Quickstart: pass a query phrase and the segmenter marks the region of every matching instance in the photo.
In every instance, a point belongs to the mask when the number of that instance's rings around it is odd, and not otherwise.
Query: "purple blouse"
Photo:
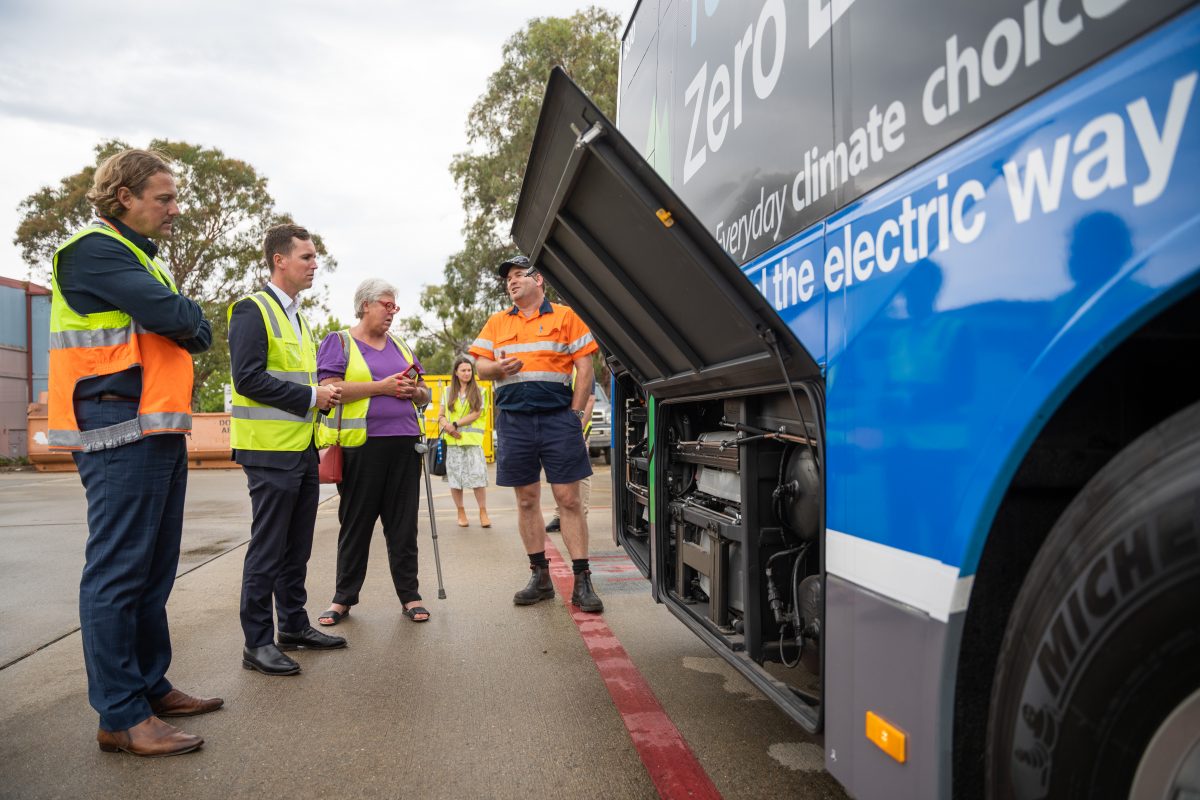
[[[368,437],[397,436],[415,436],[419,434],[416,411],[410,400],[379,395],[371,397],[366,417]],[[383,350],[376,350],[350,335],[350,342],[356,346],[367,364],[372,380],[379,380],[407,369],[410,365],[393,341],[388,336]],[[318,382],[330,378],[344,379],[347,362],[340,337],[335,333],[331,333],[322,342],[317,354]],[[414,362],[419,372],[424,375],[423,368],[414,353]]]

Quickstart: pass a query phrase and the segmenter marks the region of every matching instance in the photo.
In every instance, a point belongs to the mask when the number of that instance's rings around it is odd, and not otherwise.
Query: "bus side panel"
[[[1193,183],[1200,166],[1200,12],[1194,9],[828,220],[824,271],[828,296],[827,524],[826,681],[827,767],[859,797],[947,797],[957,642],[977,562],[999,500],[1034,437],[1062,399],[1100,358],[1140,324],[1200,285],[1200,208]],[[901,767],[865,737],[864,716],[871,709],[910,735],[909,763]]]
[[[971,576],[999,494],[1046,417],[1088,368],[1130,331],[1196,284],[1200,211],[1191,177],[1200,174],[1200,11],[1193,11],[832,218],[827,225],[825,270],[830,310],[828,393],[829,526],[837,531],[932,559]],[[836,329],[838,294],[845,298],[844,329]]]
[[[956,614],[947,625],[904,605],[831,575],[826,582],[826,718],[825,737],[826,767],[855,797],[926,798],[948,796],[951,787],[953,692],[956,663],[948,654],[956,653],[964,614]],[[871,711],[898,727],[906,737],[904,763],[889,757],[865,736],[865,712]]]

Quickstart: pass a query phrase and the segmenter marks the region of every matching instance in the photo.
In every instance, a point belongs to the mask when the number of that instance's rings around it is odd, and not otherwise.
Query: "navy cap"
[[[498,269],[498,273],[501,280],[506,280],[508,273],[512,267],[518,267],[525,270],[532,270],[533,266],[527,257],[523,255],[516,255],[506,260],[499,265]]]

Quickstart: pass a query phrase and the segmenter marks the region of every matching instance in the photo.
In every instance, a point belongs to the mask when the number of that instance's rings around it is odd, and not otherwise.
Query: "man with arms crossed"
[[[544,469],[560,511],[561,535],[573,561],[574,587],[571,602],[585,612],[602,612],[603,604],[592,588],[588,558],[588,531],[580,500],[580,481],[591,475],[590,458],[582,435],[584,414],[595,376],[590,356],[599,349],[588,329],[570,307],[550,303],[545,296],[543,278],[524,256],[516,256],[499,265],[499,275],[515,305],[492,316],[468,351],[477,358],[477,374],[496,383],[497,431],[501,440],[497,466],[497,485],[514,487],[518,508],[518,526],[533,571],[528,585],[513,597],[517,605],[530,605],[555,596],[545,552],[546,529],[541,510],[540,471]],[[572,367],[578,375],[572,391]]]
[[[163,722],[159,717],[200,715],[221,708],[221,698],[194,698],[174,688],[166,677],[172,654],[166,607],[178,567],[187,477],[186,432],[191,429],[192,357],[211,346],[211,329],[198,303],[180,295],[168,270],[155,259],[159,247],[151,240],[170,237],[179,211],[174,176],[160,153],[127,149],[108,158],[98,167],[88,196],[99,220],[73,236],[54,253],[50,334],[48,447],[72,452],[88,501],[88,534],[80,592],[81,632],[90,703],[100,715],[98,745],[105,752],[123,751],[142,756],[168,756],[197,750],[204,740]]]
[[[252,528],[244,563],[240,616],[244,635],[243,668],[271,675],[298,674],[301,666],[280,650],[342,648],[346,639],[327,635],[312,628],[305,608],[307,563],[310,555],[319,496],[318,457],[313,438],[317,411],[327,411],[340,401],[341,387],[317,385],[316,349],[309,326],[298,311],[298,293],[311,287],[317,266],[316,249],[308,230],[288,223],[269,228],[264,239],[264,256],[271,278],[265,288],[234,303],[229,309],[229,335],[232,381],[231,446],[246,475],[252,506]],[[278,645],[272,616],[272,597],[278,619]]]

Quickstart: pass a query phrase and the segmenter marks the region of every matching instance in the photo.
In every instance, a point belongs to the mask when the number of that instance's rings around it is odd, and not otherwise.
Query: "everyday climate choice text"
[[[1006,214],[1017,227],[1058,211],[1068,198],[1134,208],[1155,203],[1168,187],[1185,136],[1193,147],[1197,144],[1195,101],[1198,72],[1193,70],[1178,75],[1165,87],[1150,94],[1136,93],[1121,104],[1099,109],[1075,128],[1043,131],[996,164],[989,179],[954,176],[970,173],[969,165],[956,172],[940,172],[933,181],[871,213],[862,224],[832,222],[824,239],[823,258],[806,257],[804,247],[749,267],[747,274],[777,311],[810,302],[822,287],[830,294],[956,247],[970,245],[980,238],[995,215]]]

